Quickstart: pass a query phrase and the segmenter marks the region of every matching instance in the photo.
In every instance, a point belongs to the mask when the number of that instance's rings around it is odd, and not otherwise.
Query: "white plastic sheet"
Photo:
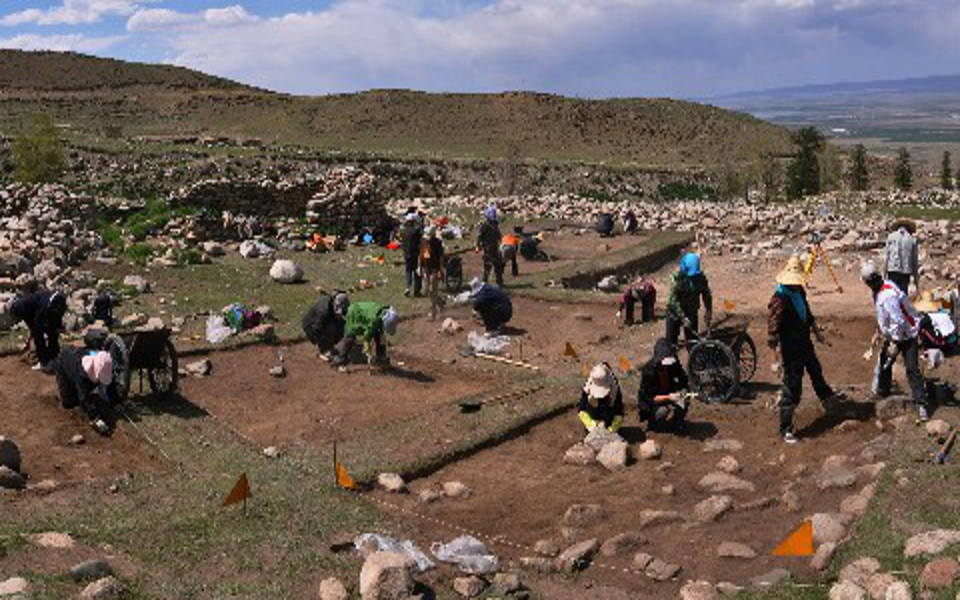
[[[214,344],[220,344],[232,335],[233,331],[226,323],[223,317],[219,315],[212,315],[207,319],[206,330],[206,338],[209,343]]]
[[[355,546],[358,550],[372,543],[377,547],[378,551],[385,552],[396,552],[408,556],[415,561],[419,572],[424,572],[435,567],[433,562],[409,540],[399,540],[379,534],[368,533],[358,536],[354,542]]]
[[[445,563],[456,564],[464,573],[479,575],[495,573],[499,570],[498,558],[489,552],[483,542],[469,535],[463,535],[446,544],[435,543],[431,547],[431,551],[438,560]]]
[[[498,355],[502,353],[505,348],[510,342],[509,338],[502,336],[488,336],[472,330],[468,335],[468,344],[475,352],[492,355]]]

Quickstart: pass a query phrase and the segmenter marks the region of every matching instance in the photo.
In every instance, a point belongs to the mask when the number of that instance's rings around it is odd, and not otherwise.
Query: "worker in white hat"
[[[620,385],[609,364],[601,363],[593,367],[585,384],[577,408],[579,418],[588,431],[602,427],[615,434],[622,426],[624,415],[624,407]]]

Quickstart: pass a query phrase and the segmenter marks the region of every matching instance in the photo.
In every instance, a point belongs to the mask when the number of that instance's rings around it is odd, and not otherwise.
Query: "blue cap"
[[[679,269],[681,273],[687,276],[695,276],[701,274],[701,262],[700,257],[696,253],[688,252],[681,258]]]
[[[488,221],[497,221],[497,211],[496,207],[492,206],[488,206],[485,210],[483,214],[484,218]]]

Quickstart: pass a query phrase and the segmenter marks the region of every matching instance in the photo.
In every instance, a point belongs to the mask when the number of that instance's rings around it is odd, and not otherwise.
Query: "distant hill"
[[[319,149],[406,156],[448,158],[501,158],[508,155],[546,161],[581,161],[680,169],[753,161],[766,153],[781,154],[790,149],[787,130],[744,114],[689,102],[661,99],[582,100],[535,93],[470,94],[432,94],[401,90],[377,90],[362,93],[313,97],[278,94],[178,67],[130,63],[69,53],[0,51],[0,133],[14,132],[39,111],[50,114],[78,140],[97,140],[107,128],[124,138],[193,135],[256,138],[268,143],[303,145]]]
[[[741,92],[709,99],[723,105],[730,101],[807,96],[823,96],[847,94],[898,94],[960,93],[960,75],[949,75],[913,78],[856,82],[844,82],[828,84],[818,84]]]

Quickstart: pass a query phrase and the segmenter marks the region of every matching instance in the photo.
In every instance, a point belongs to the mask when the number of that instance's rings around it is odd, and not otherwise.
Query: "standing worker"
[[[483,282],[488,283],[491,270],[494,272],[497,285],[502,286],[504,267],[500,251],[500,245],[502,237],[497,217],[497,209],[493,206],[488,206],[484,212],[482,221],[479,228],[477,244],[477,251],[482,252],[483,260]]]
[[[518,264],[518,258],[520,242],[519,234],[522,234],[522,227],[514,227],[514,232],[503,236],[500,249],[501,255],[501,259],[504,265],[504,270],[507,263],[509,262],[511,266],[511,273],[514,278],[519,275]]]
[[[347,310],[344,337],[336,348],[336,357],[331,361],[332,366],[343,368],[349,361],[358,338],[362,339],[364,352],[370,365],[390,366],[386,353],[385,335],[396,335],[399,320],[399,316],[393,307],[387,307],[375,302],[353,302]]]
[[[443,298],[441,292],[441,287],[446,278],[445,273],[446,261],[444,245],[442,240],[438,234],[436,226],[428,226],[424,233],[425,238],[421,247],[420,263],[422,274],[426,287],[426,292],[431,304],[430,313],[430,320],[434,321],[438,318],[443,307]]]
[[[909,295],[909,285],[912,278],[916,288],[920,289],[918,250],[918,244],[916,238],[916,225],[913,221],[906,219],[898,219],[892,224],[891,231],[886,241],[885,252],[885,269],[887,279],[892,282],[906,294]]]
[[[475,278],[471,283],[471,297],[473,301],[473,309],[480,317],[489,336],[498,333],[501,327],[512,319],[512,301],[503,289],[498,286],[492,285]]]
[[[404,296],[419,296],[421,291],[421,282],[419,274],[419,261],[423,232],[415,212],[407,212],[400,233],[405,264],[406,286]]]
[[[779,431],[784,441],[790,445],[797,442],[794,426],[794,414],[801,398],[803,377],[805,370],[820,401],[828,412],[833,412],[835,402],[840,399],[826,381],[810,335],[814,335],[819,342],[824,343],[824,337],[817,324],[806,297],[804,288],[805,274],[799,257],[791,257],[786,266],[776,277],[777,288],[769,303],[768,332],[768,346],[775,351],[779,350],[782,361],[783,384],[779,401]]]
[[[621,389],[618,381],[610,365],[606,363],[600,363],[593,367],[583,388],[580,400],[577,405],[578,417],[589,433],[600,426],[612,433],[616,433],[622,426],[624,415],[624,408]]]
[[[920,317],[901,288],[892,281],[884,279],[873,262],[868,262],[862,267],[861,278],[871,291],[874,299],[879,333],[884,343],[876,368],[873,388],[875,393],[882,397],[889,395],[892,384],[893,363],[898,355],[903,356],[913,400],[917,407],[919,420],[926,421],[930,417],[924,380],[919,365],[919,349]]]
[[[625,326],[633,326],[635,319],[635,307],[638,301],[641,305],[641,322],[649,322],[655,319],[656,289],[652,283],[641,276],[633,283],[627,286],[621,297],[617,314],[617,318],[623,317]]]
[[[66,298],[62,293],[45,290],[41,290],[17,298],[10,307],[10,313],[15,323],[24,322],[29,329],[38,360],[33,370],[42,371],[49,374],[53,372],[53,362],[60,353],[59,338],[67,308]]]
[[[708,330],[712,321],[712,295],[706,275],[702,272],[700,256],[692,252],[688,252],[681,259],[678,270],[672,277],[667,307],[666,328],[666,339],[676,347],[679,340],[681,326],[683,327],[685,340],[689,341],[694,338],[699,330],[699,315],[701,300],[705,309],[705,323]]]

